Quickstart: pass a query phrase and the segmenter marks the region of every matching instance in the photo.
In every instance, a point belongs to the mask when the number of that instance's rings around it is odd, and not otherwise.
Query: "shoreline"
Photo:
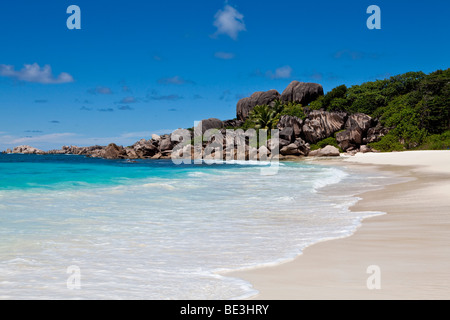
[[[388,299],[422,299],[426,297],[432,299],[449,298],[450,284],[450,248],[448,248],[450,220],[448,216],[450,205],[450,151],[414,151],[412,152],[377,154],[359,154],[353,157],[327,158],[312,158],[302,162],[341,168],[351,174],[366,173],[378,181],[374,172],[383,172],[383,183],[374,183],[375,188],[371,188],[361,193],[363,188],[358,184],[344,192],[341,186],[335,184],[329,191],[327,186],[319,192],[327,196],[340,193],[352,197],[356,200],[345,207],[356,212],[371,212],[375,214],[357,220],[351,233],[317,242],[306,247],[301,255],[272,264],[231,271],[217,274],[222,276],[235,278],[249,284],[249,288],[260,292],[255,295],[244,295],[238,299]],[[366,271],[371,264],[380,266],[382,274],[382,291],[366,289],[366,281],[369,276]],[[424,208],[430,211],[430,215],[424,217]],[[431,167],[428,160],[433,160]]]
[[[314,160],[318,163],[394,173],[400,177],[407,177],[409,181],[386,185],[381,189],[356,194],[361,200],[349,209],[355,211],[375,211],[387,213],[362,219],[360,226],[350,236],[316,243],[304,249],[302,254],[293,260],[279,265],[229,273],[228,276],[248,281],[260,293],[248,298],[263,300],[349,299],[354,300],[379,299],[450,299],[450,235],[447,231],[450,226],[450,197],[450,151],[414,151],[398,153],[362,154],[357,157],[332,160]],[[381,290],[369,290],[366,283],[371,274],[367,273],[368,267],[374,265],[380,268]]]

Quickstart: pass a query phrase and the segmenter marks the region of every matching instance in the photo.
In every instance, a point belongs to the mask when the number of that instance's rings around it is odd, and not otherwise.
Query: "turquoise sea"
[[[107,160],[64,155],[0,155],[0,299],[230,299],[247,297],[257,293],[247,281],[226,277],[226,271],[276,264],[289,260],[300,254],[305,247],[320,241],[347,236],[353,233],[363,218],[380,213],[370,212],[350,212],[349,207],[358,201],[357,192],[378,188],[389,181],[390,177],[372,173],[353,172],[342,166],[337,167],[300,162],[281,162],[278,174],[271,176],[260,175],[261,164],[174,165],[170,160],[141,160],[135,163],[119,160]],[[68,289],[67,282],[71,275],[67,270],[72,266],[79,268],[79,289]]]

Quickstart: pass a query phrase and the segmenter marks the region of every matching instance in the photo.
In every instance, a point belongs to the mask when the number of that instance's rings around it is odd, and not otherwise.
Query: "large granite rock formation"
[[[208,130],[213,129],[220,129],[224,128],[224,122],[216,118],[211,118],[203,120],[197,125],[198,129],[201,124],[202,131],[202,135],[203,134]]]
[[[270,90],[265,92],[257,92],[253,93],[250,97],[244,98],[238,101],[236,109],[237,119],[243,121],[247,119],[250,112],[255,106],[260,105],[270,105],[276,100],[280,99],[281,96],[278,91],[274,90]]]
[[[279,133],[279,137],[280,139],[284,139],[290,142],[294,142],[296,135],[295,137],[294,129],[291,127],[284,127]]]
[[[349,116],[346,123],[346,129],[354,127],[358,127],[364,132],[362,133],[367,133],[368,129],[372,126],[373,121],[371,117],[365,114],[361,113],[357,113]]]
[[[360,146],[363,142],[363,140],[372,124],[372,118],[366,114],[358,113],[349,116],[347,121],[345,125],[345,131],[340,132],[336,134],[336,139],[340,147],[345,151],[351,148],[356,148]]]
[[[340,112],[335,112],[319,111],[315,110],[315,111],[310,112],[307,118],[304,122],[302,129],[305,140],[309,143],[315,143],[328,137],[330,137],[336,132],[344,128],[347,118],[347,114]]]
[[[105,148],[105,149],[102,155],[103,158],[108,159],[126,159],[127,157],[127,153],[125,149],[121,146],[117,146],[116,144],[112,143]]]
[[[308,156],[308,155],[310,151],[310,146],[305,141],[300,138],[296,138],[294,142],[286,145],[285,142],[283,146],[282,147],[280,143],[280,154],[284,156]]]
[[[174,144],[172,140],[170,135],[164,135],[160,137],[162,138],[161,139],[159,149],[162,152],[169,151],[167,150],[172,150]]]
[[[284,102],[293,102],[302,104],[304,106],[308,105],[311,102],[315,100],[320,96],[324,94],[323,88],[320,84],[312,83],[307,83],[296,81],[292,81],[288,86],[281,95],[281,100]]]
[[[240,128],[253,108],[258,105],[265,105],[274,106],[276,100],[299,103],[305,106],[323,94],[323,88],[319,84],[294,81],[280,95],[275,89],[264,92],[256,92],[249,97],[240,100],[237,105],[237,119],[223,121],[213,118],[202,120],[201,125],[187,131],[189,135],[181,134],[183,139],[178,139],[176,133],[163,135],[154,135],[148,140],[143,139],[128,147],[117,146],[113,143],[107,146],[95,146],[87,147],[65,146],[60,150],[51,150],[46,154],[70,154],[111,159],[169,159],[172,154],[193,155],[199,159],[204,151],[212,148],[211,157],[228,156],[237,160],[236,150],[245,151],[245,159],[253,159],[256,154],[277,156],[278,153],[286,159],[299,156],[338,156],[340,151],[331,145],[319,150],[310,151],[310,144],[314,144],[324,139],[335,136],[340,147],[348,153],[357,152],[370,152],[371,148],[366,144],[378,141],[390,131],[368,115],[360,113],[349,115],[343,112],[333,112],[304,109],[306,116],[305,120],[293,116],[283,115],[277,125],[279,140],[271,139],[257,149],[251,141],[250,133],[239,130],[231,132],[225,128]],[[45,153],[41,150],[28,146],[20,146],[13,149],[12,153]],[[208,129],[216,129],[222,134],[223,139],[219,134],[210,136],[209,141],[197,141],[194,137],[204,135]],[[219,151],[222,145],[224,152]]]
[[[150,158],[154,156],[155,154],[159,152],[158,146],[161,139],[159,136],[157,137],[153,137],[157,139],[153,140],[148,140],[142,139],[134,144],[132,147],[132,151],[126,151],[132,156],[136,155],[136,158]]]
[[[283,115],[280,120],[277,126],[278,129],[282,130],[289,127],[293,129],[295,137],[299,137],[301,134],[302,130],[303,120],[295,116]]]
[[[380,141],[382,137],[383,137],[389,133],[389,129],[382,126],[381,123],[377,123],[375,127],[369,128],[367,132],[367,136],[363,139],[363,143],[366,144]]]
[[[264,92],[262,91],[253,93],[250,97],[244,98],[238,101],[236,109],[237,119],[244,122],[247,119],[250,112],[256,105],[271,105],[276,100],[280,100],[284,102],[292,102],[299,103],[305,106],[319,97],[324,94],[323,88],[320,84],[312,83],[307,83],[296,81],[292,81],[281,95],[275,90],[271,90]]]
[[[230,120],[227,120],[223,121],[224,126],[225,128],[230,127],[236,128],[242,126],[244,122],[240,120],[234,119]]]
[[[310,151],[310,145],[303,140],[304,139],[298,138],[297,138],[294,143],[295,144],[296,144],[299,151],[301,155],[306,156],[308,156]]]

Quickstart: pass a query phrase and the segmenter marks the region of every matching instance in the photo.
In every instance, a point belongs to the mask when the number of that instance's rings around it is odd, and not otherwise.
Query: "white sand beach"
[[[450,299],[450,151],[409,151],[407,152],[358,154],[352,157],[343,157],[333,163],[344,166],[374,170],[392,171],[401,176],[411,178],[409,182],[390,185],[381,190],[367,192],[357,195],[362,198],[352,209],[358,211],[382,211],[388,213],[364,220],[361,227],[350,237],[318,243],[305,249],[303,254],[293,261],[276,266],[238,272],[230,275],[249,281],[259,293],[253,299]],[[367,267],[377,265],[380,271],[380,289],[368,290],[367,281],[371,274],[367,274]]]

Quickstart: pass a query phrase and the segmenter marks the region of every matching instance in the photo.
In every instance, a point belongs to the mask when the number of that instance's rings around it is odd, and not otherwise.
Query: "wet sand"
[[[337,165],[366,170],[378,170],[394,172],[400,176],[411,178],[406,182],[386,186],[384,189],[358,194],[363,199],[350,209],[357,211],[383,211],[387,214],[366,219],[353,235],[346,238],[322,242],[306,248],[302,254],[293,261],[276,266],[236,272],[228,275],[248,280],[259,293],[253,299],[281,299],[285,300],[314,299],[450,299],[450,151],[413,151],[415,152],[358,154],[357,156],[332,161]],[[369,289],[367,283],[375,285],[374,278],[376,274],[367,272],[370,265],[379,267],[379,279],[380,289]]]

